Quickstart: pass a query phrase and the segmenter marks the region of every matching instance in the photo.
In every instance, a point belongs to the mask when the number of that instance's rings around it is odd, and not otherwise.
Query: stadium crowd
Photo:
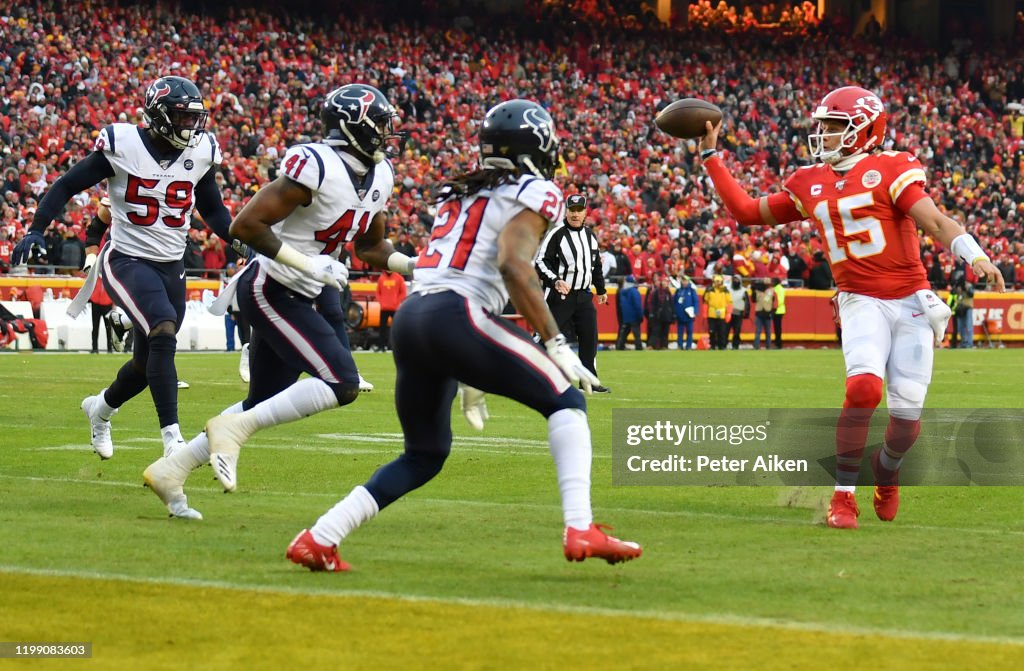
[[[963,41],[939,53],[895,36],[873,39],[850,36],[850,27],[817,20],[801,3],[776,3],[788,21],[745,21],[741,40],[716,18],[708,0],[691,7],[692,26],[685,34],[657,25],[649,14],[613,14],[603,2],[530,2],[518,17],[459,14],[438,3],[411,3],[399,18],[391,7],[369,7],[363,15],[341,12],[331,21],[272,8],[224,8],[221,14],[189,14],[179,6],[56,0],[17,1],[0,10],[0,169],[3,181],[0,211],[0,272],[8,272],[10,251],[29,223],[41,195],[60,174],[89,151],[100,129],[113,121],[141,122],[141,96],[148,82],[163,74],[183,75],[199,83],[211,109],[209,128],[221,142],[225,160],[218,181],[232,213],[277,172],[277,162],[290,144],[317,136],[318,105],[324,94],[341,83],[364,81],[380,87],[400,110],[409,139],[395,165],[397,176],[388,234],[417,251],[425,245],[432,220],[431,196],[441,180],[475,162],[476,131],[472,121],[498,100],[525,96],[551,109],[560,133],[564,165],[557,176],[567,193],[586,193],[611,276],[633,275],[639,282],[686,274],[701,282],[716,274],[828,282],[821,241],[808,221],[796,226],[740,229],[715,199],[696,159],[696,143],[674,140],[652,126],[656,111],[676,98],[691,96],[713,101],[727,112],[722,141],[728,162],[749,176],[745,186],[752,195],[774,190],[789,168],[809,161],[805,138],[813,105],[832,87],[855,83],[878,92],[889,108],[888,146],[916,152],[929,170],[930,193],[992,253],[1008,284],[1024,288],[1024,179],[1024,114],[1024,62],[995,45],[979,51]],[[52,266],[82,267],[81,239],[102,193],[96,190],[77,196],[47,236]],[[190,237],[187,267],[216,276],[233,256],[198,220]],[[937,288],[973,276],[933,240],[923,237],[921,254]]]

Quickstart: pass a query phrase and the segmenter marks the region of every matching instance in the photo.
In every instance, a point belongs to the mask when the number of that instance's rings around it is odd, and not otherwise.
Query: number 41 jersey
[[[174,161],[164,164],[155,159],[142,128],[126,123],[116,123],[102,129],[94,145],[94,151],[102,152],[114,171],[108,181],[112,227],[110,233],[112,248],[130,256],[162,262],[174,262],[182,259],[195,202],[193,189],[211,167],[222,163],[221,153],[213,134],[203,132],[196,147],[184,149]]]
[[[277,237],[302,253],[312,256],[325,254],[337,259],[345,244],[368,230],[374,217],[386,207],[394,187],[394,173],[390,162],[384,160],[373,166],[365,176],[356,175],[346,163],[346,157],[338,150],[321,142],[293,146],[286,152],[281,164],[282,178],[289,178],[307,187],[312,193],[311,204],[298,208],[272,229]],[[268,268],[268,274],[291,289],[310,298],[317,297],[324,285],[299,271],[261,256],[260,263]]]
[[[508,301],[508,293],[498,267],[498,237],[507,223],[524,210],[533,210],[552,224],[561,221],[564,215],[564,205],[561,189],[551,181],[531,176],[521,176],[515,181],[503,184],[494,189],[485,189],[465,198],[450,198],[439,203],[429,245],[419,258],[414,275],[414,293],[449,289],[482,305],[495,314],[500,314]]]
[[[899,299],[930,286],[920,256],[920,244],[916,223],[907,213],[920,196],[920,189],[907,189],[912,184],[925,185],[925,171],[917,159],[909,153],[885,151],[868,155],[850,169],[841,173],[824,164],[800,168],[787,179],[784,186],[800,213],[814,222],[827,248],[828,259],[839,290],[885,299]]]

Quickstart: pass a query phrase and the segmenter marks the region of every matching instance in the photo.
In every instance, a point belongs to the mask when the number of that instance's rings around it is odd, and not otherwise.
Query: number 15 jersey
[[[814,222],[826,245],[829,263],[837,286],[840,290],[885,299],[903,298],[930,286],[920,256],[920,243],[916,224],[907,212],[921,196],[921,188],[906,188],[915,184],[923,186],[926,179],[924,169],[917,159],[909,153],[888,151],[868,155],[846,172],[838,172],[829,165],[819,164],[798,169],[786,180],[784,187],[800,214]]]
[[[508,292],[498,267],[498,238],[506,224],[524,210],[534,211],[547,220],[550,226],[564,217],[564,204],[561,189],[551,181],[532,176],[521,176],[515,180],[461,199],[453,197],[439,203],[428,247],[419,257],[414,274],[414,294],[447,289],[474,301],[496,314],[500,314],[508,301]]]

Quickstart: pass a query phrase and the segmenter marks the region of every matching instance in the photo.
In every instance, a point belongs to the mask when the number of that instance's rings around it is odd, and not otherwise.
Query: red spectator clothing
[[[44,297],[44,290],[42,286],[36,285],[30,285],[25,288],[24,299],[30,302],[32,306],[33,312],[38,313],[39,310]]]
[[[407,286],[405,280],[400,274],[386,270],[381,273],[378,279],[376,290],[376,298],[380,305],[381,311],[396,311],[407,295]]]
[[[839,173],[828,165],[820,164],[796,170],[786,181],[784,187],[803,216],[814,221],[821,237],[825,240],[836,285],[840,290],[885,299],[902,298],[930,286],[920,256],[920,242],[915,222],[906,214],[914,203],[926,195],[924,191],[925,173],[919,161],[907,152],[882,152],[867,156],[845,173]]]
[[[97,305],[106,306],[112,305],[112,300],[106,291],[103,285],[103,282],[96,282],[95,287],[90,297],[89,302],[97,304]]]
[[[14,245],[10,239],[6,240],[0,241],[0,263],[7,265],[9,265],[11,255],[13,251]]]
[[[204,246],[202,253],[204,267],[208,270],[219,270],[225,267],[226,263],[226,258],[223,241],[218,240],[216,244],[212,246]]]

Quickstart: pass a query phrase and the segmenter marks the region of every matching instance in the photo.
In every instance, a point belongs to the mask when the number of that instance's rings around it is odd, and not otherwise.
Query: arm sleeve
[[[221,195],[215,181],[216,168],[211,168],[198,182],[195,189],[197,207],[205,222],[221,239],[229,243],[234,239],[228,233],[231,222],[231,215],[223,203]]]
[[[113,168],[101,151],[94,151],[72,167],[53,184],[42,199],[32,221],[31,230],[42,234],[53,220],[60,215],[68,201],[76,194],[114,175]]]
[[[99,245],[104,235],[110,226],[104,222],[96,215],[89,224],[86,230],[86,246],[90,246]]]
[[[705,169],[710,177],[716,190],[729,211],[740,224],[745,226],[758,225],[770,225],[800,220],[804,218],[797,209],[789,195],[784,192],[778,192],[766,197],[767,206],[775,221],[766,221],[762,214],[760,200],[749,196],[731,174],[719,156],[713,156],[704,162]]]
[[[588,231],[590,240],[592,241],[592,282],[596,290],[598,295],[604,295],[606,291],[603,273],[603,265],[599,248],[597,244],[597,240],[592,231]]]

